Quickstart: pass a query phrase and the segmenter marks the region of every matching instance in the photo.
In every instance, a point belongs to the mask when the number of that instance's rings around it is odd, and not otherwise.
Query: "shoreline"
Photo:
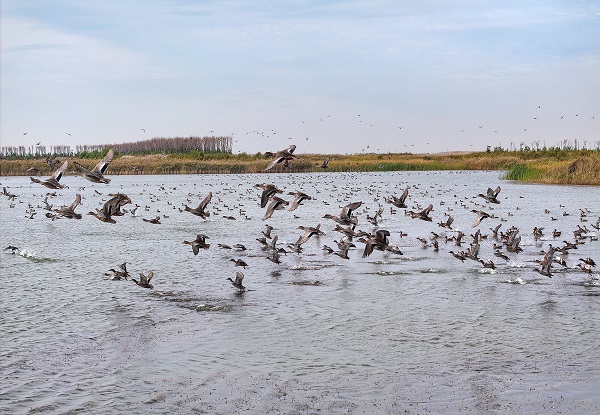
[[[553,154],[545,154],[541,152],[459,152],[432,154],[387,153],[381,154],[339,155],[303,154],[291,162],[287,169],[278,168],[272,169],[267,173],[354,172],[397,171],[433,171],[454,170],[459,171],[484,170],[505,171],[504,179],[532,183],[600,186],[600,152],[588,150],[572,150]],[[204,154],[200,157],[186,154],[157,154],[137,156],[125,155],[116,157],[109,167],[107,175],[203,174],[230,174],[263,173],[271,158],[267,155],[259,154],[253,155],[220,153],[222,154]],[[50,176],[54,170],[46,163],[45,158],[0,159],[0,176]],[[77,162],[90,168],[100,160],[72,157],[68,157],[69,162]],[[322,166],[325,160],[329,160],[326,168]]]

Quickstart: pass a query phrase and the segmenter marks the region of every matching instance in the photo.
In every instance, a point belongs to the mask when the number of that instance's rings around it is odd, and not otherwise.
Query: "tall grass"
[[[315,172],[320,171],[345,172],[453,170],[505,170],[505,179],[536,182],[574,184],[587,184],[600,185],[600,153],[587,150],[573,151],[562,150],[555,156],[549,155],[532,157],[532,152],[510,152],[435,154],[428,155],[406,154],[382,154],[334,155],[304,154],[291,162],[287,172]],[[117,156],[107,171],[107,175],[146,174],[178,174],[261,173],[272,158],[259,153],[253,155],[243,154],[188,152],[181,154],[158,154],[142,156]],[[46,164],[44,158],[23,158],[14,160],[0,159],[0,175],[35,175],[36,171],[26,171],[31,168],[37,169],[37,174],[44,176],[52,174],[51,168]],[[68,158],[90,168],[100,159]],[[319,167],[325,158],[330,160],[327,170]],[[272,172],[284,171],[281,167],[276,167]]]
[[[541,172],[537,169],[521,163],[517,163],[508,170],[504,176],[504,178],[508,180],[531,181],[538,179],[540,176]]]

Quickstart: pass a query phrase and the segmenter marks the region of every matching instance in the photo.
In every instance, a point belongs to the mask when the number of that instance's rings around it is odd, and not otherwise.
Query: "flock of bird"
[[[321,217],[335,223],[333,230],[341,235],[339,239],[333,241],[337,246],[337,250],[325,245],[321,246],[324,252],[346,260],[350,259],[349,252],[359,243],[364,245],[362,258],[370,257],[375,250],[403,256],[400,246],[390,243],[391,232],[380,227],[387,205],[391,216],[403,208],[405,216],[425,222],[432,222],[433,202],[424,207],[413,201],[410,209],[408,201],[412,188],[408,185],[399,196],[389,194],[381,199],[376,196],[377,209],[371,216],[368,209],[360,210],[365,203],[361,200],[343,204],[339,213],[327,213]],[[494,257],[509,262],[509,255],[518,255],[521,251],[521,230],[513,226],[504,232],[500,230],[503,221],[489,230],[492,234],[483,234],[479,228],[484,220],[498,219],[492,212],[492,206],[500,204],[499,196],[501,187],[471,196],[471,206],[462,201],[459,206],[475,214],[471,228],[478,228],[470,237],[467,249],[447,252],[460,261],[474,260],[486,268],[497,269],[493,259],[485,259],[480,256],[481,242],[491,236]],[[325,235],[320,222],[314,226],[297,226],[303,231],[295,241],[282,246],[277,235],[272,235],[273,227],[268,224],[256,240],[270,261],[276,264],[281,264],[281,256],[290,253],[301,255],[305,245],[311,238]],[[564,240],[562,246],[555,247],[551,244],[542,252],[535,271],[546,277],[553,277],[553,266],[567,267],[565,258],[581,244],[597,242],[597,233],[584,226],[578,225],[573,231],[573,242]],[[256,202],[264,212],[262,220],[267,222],[278,210],[294,211],[315,198],[301,191],[286,192],[294,199],[289,201],[279,196],[285,192],[272,183],[254,185],[262,191]],[[446,233],[430,231],[429,235],[416,238],[424,249],[431,248],[438,253],[441,243],[462,247],[466,236],[461,230],[454,228],[454,218],[451,213],[456,208],[448,206],[443,220],[436,224]],[[127,214],[136,215],[139,204],[128,210],[124,207],[133,203],[128,195],[121,193],[111,193],[101,207],[87,214],[103,222],[112,224],[116,223],[115,218]],[[94,183],[110,184],[110,180],[104,176],[115,155],[111,149],[103,159],[90,170],[78,163],[74,163],[77,174]],[[75,212],[82,201],[81,193],[77,193],[72,205],[53,208],[48,202],[49,192],[44,200],[47,218],[52,220],[63,219],[82,219],[82,214]],[[122,263],[116,269],[112,268],[105,275],[112,280],[133,280],[139,287],[152,288],[153,271],[139,275],[139,280],[133,279],[127,270],[127,263]],[[60,181],[67,172],[69,161],[63,161],[50,177],[44,180],[31,177],[31,181],[57,191],[65,187]],[[179,211],[183,213],[188,212],[205,220],[211,216],[209,207],[214,195],[211,190],[195,208],[183,203]],[[264,170],[268,171],[279,165],[283,171],[297,156],[293,154],[296,146],[292,146],[272,154],[273,159]],[[199,233],[193,241],[183,240],[183,244],[190,245],[194,256],[210,248],[209,236]],[[588,274],[593,273],[596,263],[591,257],[581,258],[576,267]],[[226,278],[239,291],[246,290],[243,284],[244,274],[238,271],[234,278]],[[219,242],[218,248],[242,252],[248,249],[241,242],[231,246]],[[373,229],[369,232],[357,229],[363,213]],[[2,194],[14,203],[18,197],[4,186]],[[544,236],[543,228],[535,227],[532,234],[536,242]],[[230,258],[235,266],[245,268],[249,266],[243,259]],[[588,209],[580,209],[580,221],[586,223],[588,214],[593,213]],[[160,225],[161,216],[143,221]],[[600,218],[589,226],[600,231]],[[553,238],[561,237],[562,232],[555,230],[551,233]],[[17,247],[10,245],[4,249],[14,252],[19,251]],[[249,220],[244,211],[240,208],[240,216]],[[225,219],[236,219],[232,216],[221,215]],[[400,232],[399,238],[406,237],[406,233]],[[29,218],[33,218],[31,205]],[[472,202],[479,198],[483,203]],[[413,184],[412,189],[418,190],[417,186]]]

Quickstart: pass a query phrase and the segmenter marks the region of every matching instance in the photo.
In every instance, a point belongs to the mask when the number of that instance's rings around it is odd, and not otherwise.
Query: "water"
[[[590,276],[575,266],[581,256],[600,260],[600,243],[588,240],[567,256],[568,269],[553,265],[553,279],[534,272],[541,250],[572,240],[577,224],[590,228],[600,215],[600,187],[527,185],[503,181],[498,172],[393,173],[349,174],[142,176],[114,176],[110,185],[93,184],[69,175],[61,180],[70,187],[47,199],[51,205],[69,205],[79,191],[83,197],[82,220],[46,219],[42,200],[50,190],[29,182],[25,176],[0,179],[18,197],[15,202],[0,196],[2,230],[0,244],[20,247],[18,253],[1,252],[0,309],[0,413],[47,413],[60,414],[181,413],[326,414],[451,413],[551,413],[594,414],[599,412],[600,364],[598,326],[600,319],[600,277],[596,269]],[[338,214],[342,205],[361,200],[358,229],[370,232],[376,228],[365,220],[383,206],[379,228],[391,231],[390,243],[401,248],[403,255],[377,251],[363,260],[361,242],[347,260],[320,250],[324,243],[334,248],[342,235],[333,231],[335,222],[321,217],[326,213]],[[257,241],[268,222],[282,247],[303,234],[297,227],[321,225],[326,235],[309,239],[302,254],[281,255],[281,264],[271,263]],[[273,183],[284,190],[283,199],[292,200],[287,192],[300,190],[314,197],[292,212],[282,209],[263,222],[256,183]],[[480,257],[493,259],[498,268],[492,271],[469,259],[462,263],[447,252],[468,248],[474,215],[470,209],[482,209],[496,215],[478,226],[489,238],[481,241]],[[140,209],[117,218],[117,224],[107,224],[84,214],[101,205],[110,192],[125,192]],[[513,226],[521,228],[523,252],[505,261],[493,256],[491,228],[501,222],[504,231]],[[393,213],[383,199],[400,193],[409,185],[408,206],[434,204],[431,223],[407,217],[402,208]],[[440,252],[423,247],[416,237],[430,238],[432,231],[451,237],[454,233],[437,226],[447,212],[455,218],[453,226],[466,234],[461,248],[440,239]],[[125,261],[133,276],[154,270],[153,290],[138,287],[131,281],[108,281],[103,273]],[[184,203],[194,207],[212,190],[209,221],[179,210]],[[193,240],[198,233],[206,234],[211,247],[195,256],[183,240]],[[500,185],[500,205],[487,205],[477,194]],[[226,280],[243,270],[246,292],[240,293]],[[218,248],[217,244],[245,244],[245,252]],[[533,226],[545,227],[542,241],[533,241]],[[245,270],[235,266],[231,259],[241,258],[250,265]],[[161,215],[160,226],[141,221]],[[25,218],[29,203],[37,213],[32,219]],[[580,209],[589,209],[586,222],[581,222]],[[564,232],[554,241],[552,229]]]

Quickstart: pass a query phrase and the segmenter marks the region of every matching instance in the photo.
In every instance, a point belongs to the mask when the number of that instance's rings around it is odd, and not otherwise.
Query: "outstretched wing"
[[[74,202],[70,205],[69,210],[73,210],[78,206],[81,204],[81,196],[80,194],[76,194],[76,196]]]
[[[236,272],[235,284],[237,284],[241,285],[244,277],[244,274],[241,272]]]
[[[52,178],[56,180],[58,182],[66,171],[68,167],[68,160],[66,160],[59,169],[56,170],[51,177]]]
[[[93,171],[101,173],[99,174],[104,174],[104,173],[111,162],[113,161],[114,157],[114,153],[112,149],[110,149],[108,153],[105,156],[92,170]]]
[[[408,195],[408,186],[403,192],[399,199],[400,203],[404,204],[406,199]]]
[[[358,201],[360,202],[354,202],[347,205],[343,207],[340,216],[349,218],[352,214],[352,212],[362,205],[362,201]]]
[[[212,192],[209,192],[209,193],[201,202],[198,207],[199,210],[204,210],[205,208],[211,200],[212,198]]]

